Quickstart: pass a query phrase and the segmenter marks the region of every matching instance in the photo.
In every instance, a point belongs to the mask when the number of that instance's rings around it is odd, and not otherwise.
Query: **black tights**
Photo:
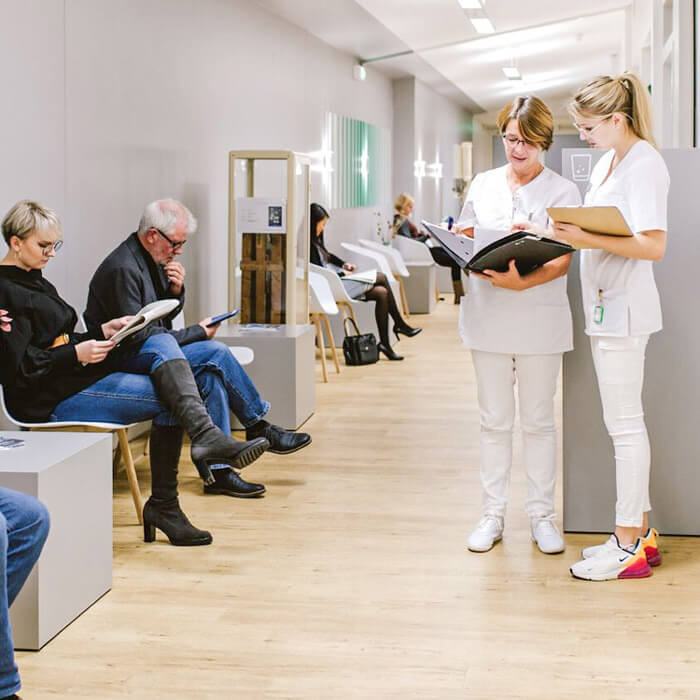
[[[438,265],[451,268],[451,277],[453,282],[460,281],[461,279],[461,269],[458,264],[454,262],[446,251],[441,248],[434,247],[429,249],[433,258],[433,259]]]
[[[366,300],[371,300],[376,302],[375,311],[375,317],[379,332],[381,342],[390,347],[388,332],[388,317],[390,314],[396,325],[403,326],[404,322],[399,312],[396,301],[385,275],[381,272],[377,272],[376,282],[372,289],[366,292],[364,296]]]

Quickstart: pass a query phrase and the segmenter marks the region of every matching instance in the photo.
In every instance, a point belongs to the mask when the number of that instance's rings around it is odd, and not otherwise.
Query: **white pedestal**
[[[410,276],[404,279],[406,294],[411,314],[417,314],[432,313],[437,303],[435,295],[436,271],[437,266],[433,263],[423,262],[407,262],[406,266],[410,273]]]
[[[112,446],[110,434],[2,431],[0,435],[26,440],[22,448],[0,451],[0,485],[38,498],[49,509],[51,528],[41,556],[10,610],[15,649],[38,650],[112,587]]]
[[[292,431],[298,428],[315,412],[315,328],[311,325],[286,325],[257,327],[225,322],[215,336],[217,340],[227,345],[244,345],[253,349],[255,357],[252,363],[245,368],[263,398],[271,403],[271,409],[265,419]]]

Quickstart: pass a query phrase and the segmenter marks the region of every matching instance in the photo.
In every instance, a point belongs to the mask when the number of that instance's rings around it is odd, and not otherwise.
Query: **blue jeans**
[[[269,403],[262,400],[246,373],[225,345],[214,341],[196,342],[181,348],[169,333],[152,335],[141,347],[138,353],[124,360],[121,367],[124,371],[110,374],[58,404],[51,415],[51,421],[75,420],[131,423],[153,419],[154,423],[162,426],[177,425],[177,421],[159,400],[149,376],[163,361],[186,358],[190,364],[202,398],[214,424],[227,435],[231,434],[230,409],[246,428],[263,419],[270,407]],[[228,468],[224,465],[214,465],[211,469]]]
[[[33,497],[14,491],[0,487],[0,697],[8,696],[19,691],[21,684],[17,666],[14,657],[14,648],[8,610],[18,594],[40,554],[49,531],[49,514],[45,506]]]

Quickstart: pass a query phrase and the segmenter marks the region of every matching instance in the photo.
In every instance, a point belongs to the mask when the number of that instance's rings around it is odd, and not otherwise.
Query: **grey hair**
[[[151,228],[158,229],[167,235],[172,233],[177,223],[184,220],[187,234],[192,235],[197,230],[197,220],[189,210],[179,201],[172,199],[151,201],[145,208],[140,220],[138,228],[138,234],[143,235]]]
[[[21,200],[14,205],[5,216],[1,224],[3,236],[9,247],[11,238],[15,236],[22,241],[37,231],[55,231],[62,237],[62,227],[59,219],[54,211],[30,200]]]

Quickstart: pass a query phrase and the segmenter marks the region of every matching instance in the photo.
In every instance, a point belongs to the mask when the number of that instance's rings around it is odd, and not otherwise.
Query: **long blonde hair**
[[[607,117],[617,112],[625,115],[633,132],[640,138],[656,146],[653,134],[652,115],[648,93],[638,76],[630,72],[624,72],[614,78],[607,76],[599,76],[577,91],[568,106],[568,110],[573,119],[596,117]]]

